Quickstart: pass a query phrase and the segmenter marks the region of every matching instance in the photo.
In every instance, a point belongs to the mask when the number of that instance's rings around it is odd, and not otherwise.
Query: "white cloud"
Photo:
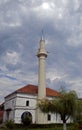
[[[56,88],[62,85],[66,85],[68,87],[66,88],[74,89],[81,92],[80,95],[82,95],[81,83],[80,79],[82,79],[82,62],[81,58],[82,44],[82,13],[81,8],[82,2],[78,0],[59,0],[61,1],[55,0],[27,0],[29,1],[23,0],[11,0],[13,1],[7,0],[1,0],[0,3],[0,81],[1,85],[5,89],[4,93],[5,95],[10,92],[17,89],[21,85],[30,83],[37,84],[38,82],[37,76],[38,66],[38,61],[35,55],[36,55],[38,49],[41,29],[44,29],[45,34],[45,39],[47,51],[49,51],[47,61],[47,80],[49,84],[49,87]],[[2,87],[1,86],[0,91],[2,91]],[[10,87],[12,86],[13,88]]]
[[[0,87],[1,85],[0,90],[0,96],[1,96],[0,100],[1,102],[3,98],[12,92],[15,91],[15,90],[16,89],[21,88],[19,87],[25,85],[23,83],[16,80],[10,79],[6,77],[2,77],[1,79],[0,77]],[[14,90],[14,86],[15,88]]]
[[[67,44],[69,44],[69,45],[77,47],[77,46],[82,45],[81,39],[82,35],[82,17],[78,18],[80,19],[79,22],[79,24],[75,26],[74,27],[72,31],[71,37],[69,38]]]
[[[3,58],[5,62],[6,60],[6,63],[11,64],[17,64],[19,60],[19,58],[20,58],[18,53],[13,51],[14,52],[9,51],[11,52],[7,52],[6,55],[7,56],[3,56],[5,57]]]

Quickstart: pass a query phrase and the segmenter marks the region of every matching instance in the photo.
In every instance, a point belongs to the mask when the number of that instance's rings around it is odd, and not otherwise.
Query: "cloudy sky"
[[[33,84],[37,85],[38,83],[38,59],[36,55],[39,47],[39,43],[41,36],[41,31],[44,30],[44,33],[46,48],[49,53],[46,61],[47,81],[47,86],[52,88],[56,90],[60,90],[61,87],[65,87],[68,90],[75,90],[81,98],[82,96],[82,1],[80,0],[0,0],[0,102],[4,101],[4,97],[17,89],[27,84]]]

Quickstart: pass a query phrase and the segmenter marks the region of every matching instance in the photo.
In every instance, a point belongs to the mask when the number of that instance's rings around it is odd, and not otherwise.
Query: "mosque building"
[[[4,112],[3,121],[6,122],[8,120],[13,120],[14,122],[15,123],[20,124],[23,117],[27,115],[30,116],[31,116],[33,125],[34,124],[43,124],[56,123],[60,123],[61,121],[60,117],[55,114],[50,113],[46,114],[45,114],[42,112],[40,110],[37,106],[38,101],[44,98],[47,98],[51,100],[51,99],[56,98],[59,94],[58,92],[50,88],[46,87],[46,64],[47,52],[45,48],[45,41],[42,35],[40,42],[40,47],[39,47],[37,55],[38,59],[38,86],[30,84],[27,85],[17,90],[10,94],[5,97],[4,108]]]

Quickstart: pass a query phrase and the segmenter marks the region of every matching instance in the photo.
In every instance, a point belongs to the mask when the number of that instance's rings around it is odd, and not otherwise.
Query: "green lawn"
[[[56,129],[56,128],[36,128],[36,129],[29,129],[29,128],[27,130],[62,130],[62,128],[58,128]],[[0,128],[0,130],[9,130],[10,129]],[[12,129],[12,130],[24,130],[24,128],[22,129],[20,128],[19,129]],[[26,130],[26,129],[25,129]],[[69,130],[69,129],[68,130]]]
[[[14,129],[12,129],[12,130],[63,130],[63,128],[62,127],[54,127],[54,128],[27,128],[27,129],[24,128],[14,128]],[[72,130],[70,125],[70,127],[67,127],[67,130]],[[9,129],[5,129],[5,128],[0,128],[0,130],[9,130]],[[11,130],[11,129],[10,129]],[[74,129],[73,130],[74,130]],[[76,129],[75,129],[76,130]]]
[[[59,130],[63,130],[63,125],[59,125],[61,124],[53,126],[52,125],[48,127],[52,127],[51,128],[43,128],[46,127],[46,126],[38,126],[38,128],[34,126],[31,126],[31,128],[26,127],[26,128],[23,126],[21,126],[17,125],[19,126],[14,126],[14,128],[12,129],[13,128],[8,129],[7,127],[3,126],[1,126],[5,128],[1,128],[0,126],[0,130]],[[77,129],[77,125],[75,124],[68,124],[67,126],[67,130],[80,130],[82,129]],[[42,128],[40,127],[44,127]],[[35,127],[35,128],[34,129],[34,127]]]

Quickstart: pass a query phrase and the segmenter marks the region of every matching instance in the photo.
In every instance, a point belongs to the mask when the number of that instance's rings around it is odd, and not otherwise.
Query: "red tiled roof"
[[[37,94],[38,92],[38,86],[29,84],[30,85],[27,85],[15,91],[17,92],[31,94]],[[60,95],[58,94],[60,93],[52,89],[48,88],[46,88],[46,95],[48,96],[52,96],[52,97]]]
[[[52,89],[48,88],[46,88],[46,95],[48,96],[52,96],[52,97],[60,95],[58,94],[60,93]]]
[[[28,84],[30,85],[27,85],[17,90],[16,92],[26,93],[31,94],[37,94],[38,92],[38,87],[34,85]]]

